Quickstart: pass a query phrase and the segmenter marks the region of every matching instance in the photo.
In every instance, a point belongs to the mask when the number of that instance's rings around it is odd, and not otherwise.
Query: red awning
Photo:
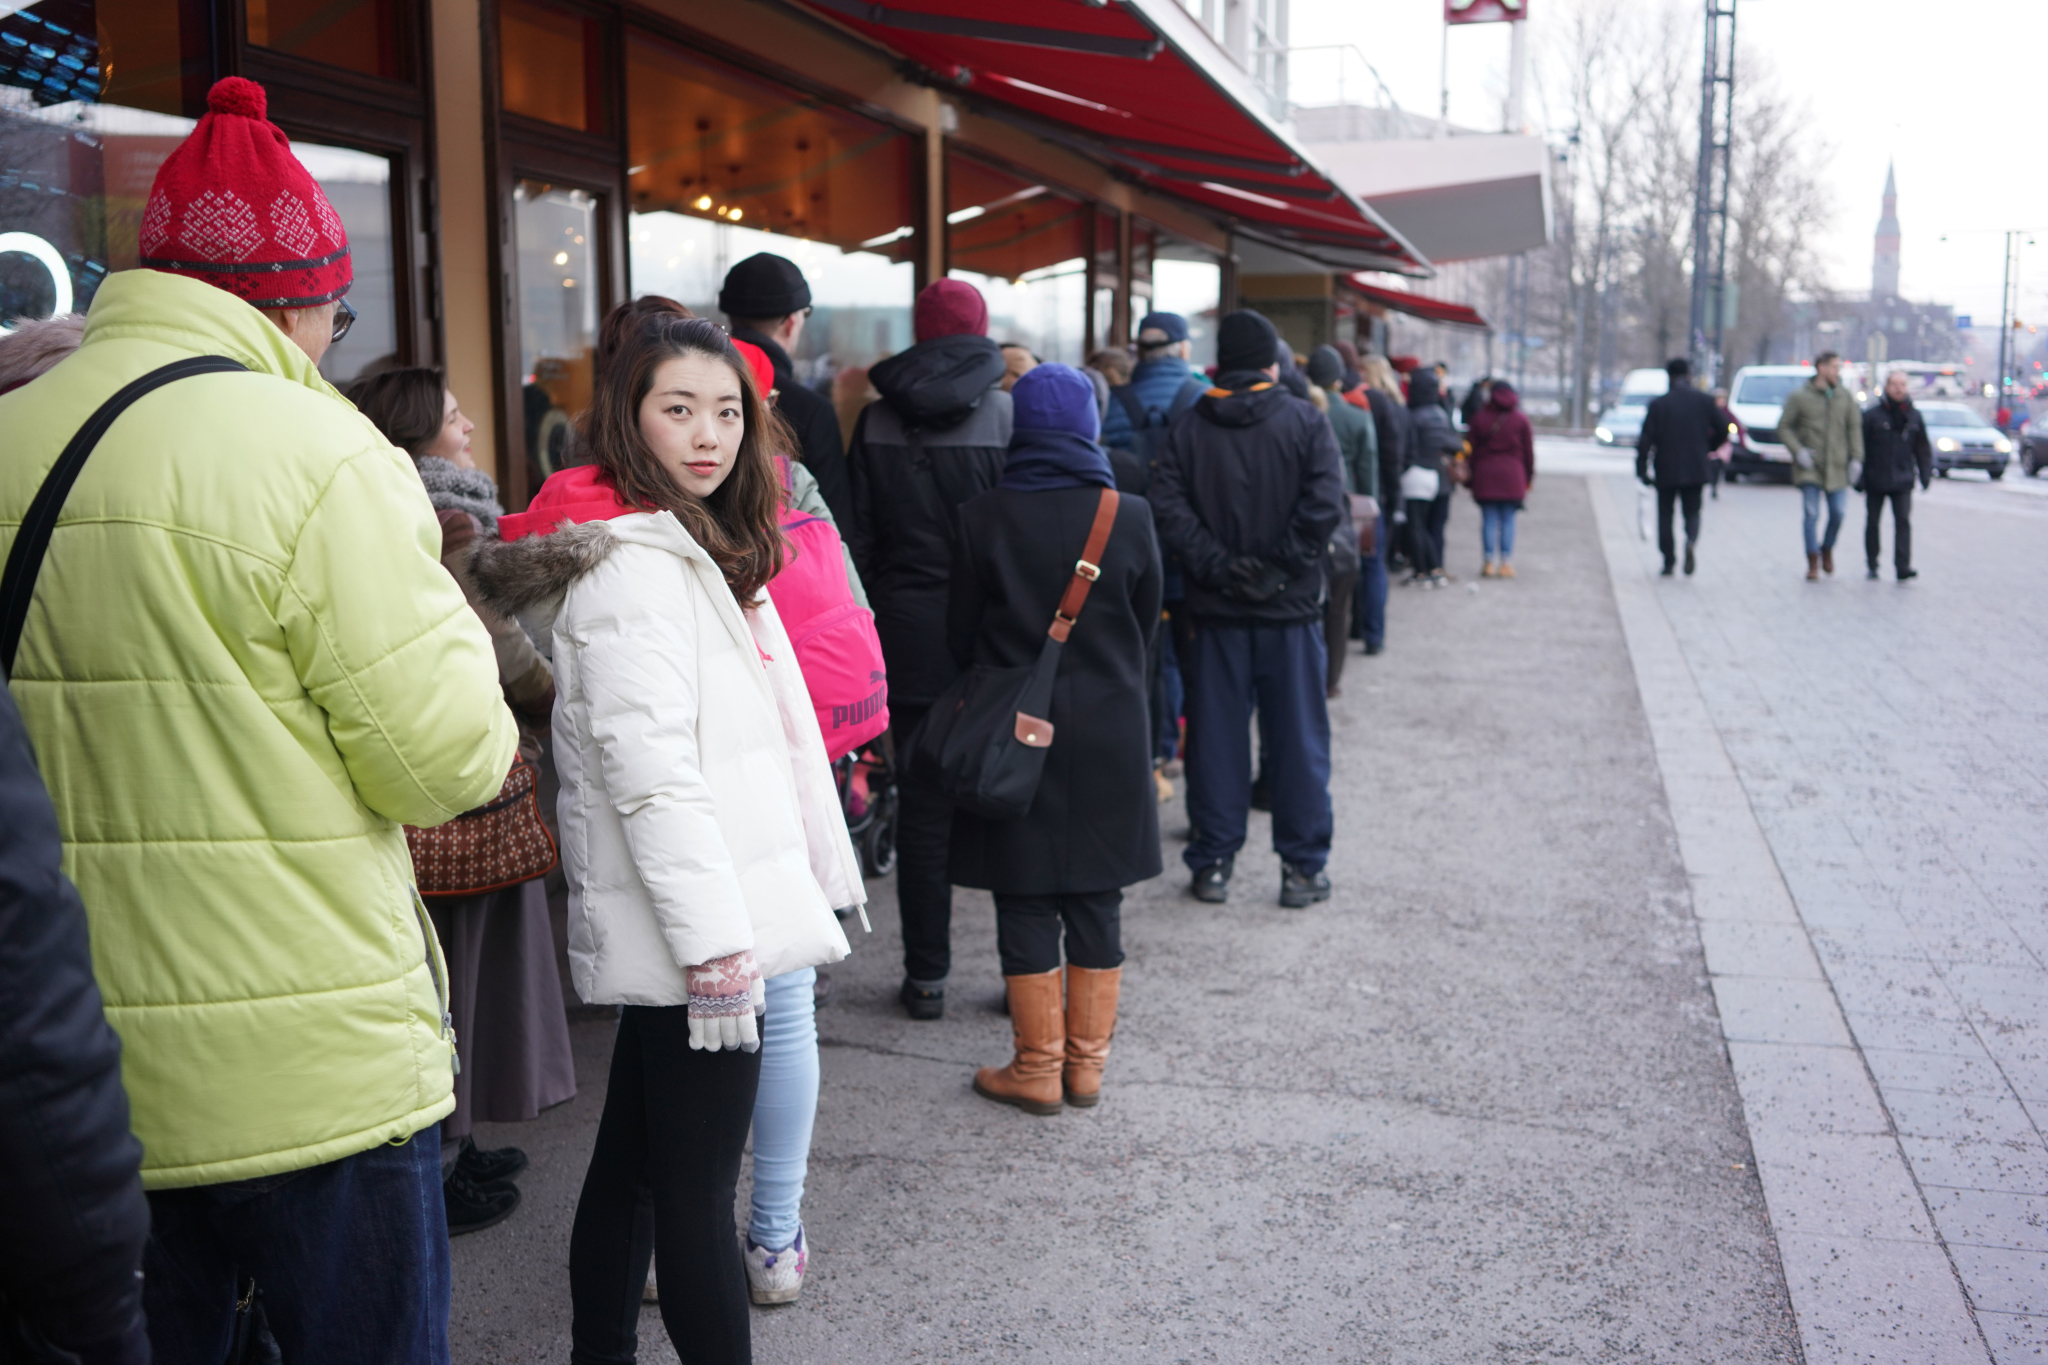
[[[1491,330],[1491,324],[1476,310],[1467,306],[1365,282],[1356,276],[1344,282],[1344,286],[1369,302],[1433,322]]]
[[[1023,7],[1010,0],[904,0],[886,5],[857,0],[799,0],[803,4],[926,69],[934,83],[957,89],[970,105],[1115,167],[1149,189],[1187,199],[1264,240],[1348,267],[1423,273],[1427,260],[1366,206],[1327,177],[1280,126],[1261,112],[1263,96],[1175,0],[1041,0]]]

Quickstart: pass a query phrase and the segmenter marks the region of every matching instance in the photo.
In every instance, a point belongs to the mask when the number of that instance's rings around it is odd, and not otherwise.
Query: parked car
[[[1953,469],[1981,469],[1994,480],[2002,478],[2011,458],[2012,442],[1993,427],[1988,419],[1964,404],[1952,402],[1925,402],[1917,405],[1927,428],[1937,473],[1946,478]]]
[[[1814,376],[1811,365],[1752,365],[1738,369],[1730,381],[1729,409],[1743,427],[1744,439],[1733,452],[1728,472],[1731,477],[1758,476],[1789,482],[1791,475],[1791,458],[1780,439],[1777,430],[1785,398]]]
[[[2048,468],[2048,420],[2029,420],[2021,429],[2018,456],[2020,465],[2027,477],[2037,477],[2043,468]]]
[[[1633,447],[1639,437],[1649,401],[1668,391],[1669,376],[1661,369],[1635,369],[1626,374],[1616,403],[1601,413],[1594,433],[1596,442],[1603,445]]]

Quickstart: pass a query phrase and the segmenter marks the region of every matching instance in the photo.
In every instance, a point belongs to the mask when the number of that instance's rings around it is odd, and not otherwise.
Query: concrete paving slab
[[[1991,1360],[1981,1330],[1956,1291],[1956,1273],[1942,1247],[1927,1242],[1841,1239],[1786,1232],[1778,1238],[1787,1276],[1800,1307],[1806,1365],[1898,1365],[1904,1362],[1958,1362]]]
[[[2048,1361],[2048,1316],[2009,1314],[1980,1310],[1977,1317],[2000,1365],[2018,1365],[2022,1362]]]
[[[2043,1252],[2048,1252],[2048,1197],[2017,1196],[1987,1191],[1926,1187],[1926,1200],[1944,1239],[1953,1244]]]
[[[1729,1050],[1753,1133],[1760,1129],[1791,1134],[1857,1134],[1890,1137],[1894,1124],[1877,1097],[1861,1057],[1851,1046],[1809,1046],[1751,1042],[1730,1037]]]

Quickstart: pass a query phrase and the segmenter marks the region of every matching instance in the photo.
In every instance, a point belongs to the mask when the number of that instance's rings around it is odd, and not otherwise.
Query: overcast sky
[[[1887,158],[1896,158],[1902,234],[1902,292],[1914,300],[1951,304],[1981,324],[1998,315],[2004,228],[2033,227],[2038,245],[2021,253],[2021,317],[2048,324],[2048,183],[2030,154],[2048,99],[2038,79],[2038,59],[2048,51],[2048,4],[2041,0],[1861,0],[1737,0],[1739,51],[1752,63],[1736,75],[1770,79],[1807,100],[1831,153],[1825,164],[1835,212],[1820,245],[1837,288],[1866,291]],[[1354,43],[1370,59],[1404,108],[1434,114],[1438,100],[1443,0],[1291,0],[1292,45]],[[1507,70],[1508,25],[1469,25],[1450,34],[1450,112],[1454,123],[1497,129]],[[1302,53],[1295,58],[1294,99],[1309,104],[1336,98],[1335,64],[1329,55]],[[1703,24],[1703,0],[1674,0],[1688,17],[1695,54]],[[1534,27],[1578,0],[1529,0]],[[1364,73],[1354,58],[1346,76],[1352,93]],[[1527,114],[1533,123],[1540,115],[1532,95]]]

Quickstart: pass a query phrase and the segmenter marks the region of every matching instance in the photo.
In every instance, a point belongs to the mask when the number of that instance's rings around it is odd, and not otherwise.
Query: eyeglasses
[[[336,301],[331,343],[339,343],[345,337],[358,317],[356,310],[344,298]]]

